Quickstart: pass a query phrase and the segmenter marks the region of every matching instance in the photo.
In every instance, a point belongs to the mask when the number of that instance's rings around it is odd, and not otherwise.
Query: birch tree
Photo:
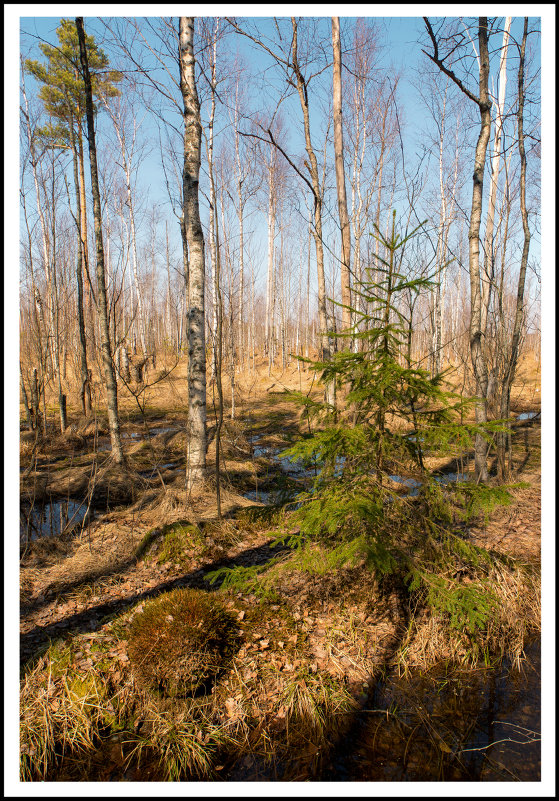
[[[439,50],[439,41],[428,19],[424,18],[427,29],[433,48],[433,54],[423,51],[441,71],[453,80],[464,94],[478,106],[480,117],[480,128],[475,151],[472,196],[468,237],[469,247],[469,267],[471,312],[470,323],[470,352],[476,384],[476,394],[480,401],[476,405],[476,422],[482,424],[487,422],[488,369],[485,352],[485,324],[487,311],[483,306],[484,299],[480,265],[480,231],[482,210],[484,175],[487,151],[491,129],[491,103],[488,86],[490,69],[488,41],[488,17],[478,17],[478,52],[477,56],[479,77],[477,94],[468,88],[446,63],[448,55],[441,57]],[[488,479],[487,463],[488,443],[481,434],[477,434],[475,445],[475,474],[477,480],[484,482]]]
[[[517,103],[518,148],[520,159],[520,208],[523,232],[523,242],[517,290],[514,320],[508,361],[502,383],[500,410],[500,415],[504,420],[510,416],[510,395],[512,383],[516,374],[522,329],[525,311],[525,295],[526,277],[531,237],[526,201],[526,176],[527,164],[524,127],[526,44],[528,35],[528,18],[525,17],[519,56]],[[510,447],[510,441],[507,436],[500,434],[498,441],[498,467],[500,478],[505,479],[507,475],[506,454],[507,446]]]
[[[205,280],[204,239],[199,210],[199,177],[201,157],[201,117],[195,76],[194,37],[194,17],[179,17],[179,49],[180,85],[184,107],[184,137],[183,196],[185,229],[189,260],[188,348],[189,352],[188,385],[188,438],[186,487],[189,492],[199,486],[203,480],[206,468],[206,364],[205,341],[205,303],[204,292]]]

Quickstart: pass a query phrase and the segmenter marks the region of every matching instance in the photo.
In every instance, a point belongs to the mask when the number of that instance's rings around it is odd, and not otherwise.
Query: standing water
[[[459,781],[491,782],[540,781],[540,733],[541,729],[540,646],[537,641],[525,648],[527,659],[520,671],[511,669],[509,664],[501,668],[468,670],[447,667],[416,674],[406,679],[392,676],[376,687],[323,779],[327,781]]]
[[[29,509],[22,506],[20,514],[20,542],[23,543],[36,540],[40,538],[58,536],[63,533],[81,526],[88,515],[88,504],[86,500],[80,502],[68,500],[53,501],[36,504]]]

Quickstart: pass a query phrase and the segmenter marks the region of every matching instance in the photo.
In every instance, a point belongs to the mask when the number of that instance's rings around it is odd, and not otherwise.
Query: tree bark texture
[[[195,63],[193,45],[194,17],[179,17],[179,48],[180,84],[184,107],[184,143],[183,196],[185,228],[189,259],[189,301],[188,324],[189,360],[188,385],[188,417],[187,490],[191,491],[202,482],[206,468],[206,376],[204,285],[205,281],[204,240],[199,211],[199,175],[201,156],[201,132],[200,109],[195,79]]]
[[[83,271],[85,262],[84,253],[84,236],[82,212],[82,201],[78,167],[78,152],[72,118],[70,121],[70,130],[73,161],[74,182],[77,208],[76,213],[76,223],[78,234],[76,271],[77,289],[77,303],[79,344],[80,382],[80,399],[83,413],[86,417],[91,411],[92,403],[87,360],[87,344],[85,330],[83,281]]]
[[[471,211],[468,236],[471,307],[470,334],[470,347],[472,363],[476,382],[476,394],[480,400],[476,406],[476,422],[483,424],[487,421],[487,409],[486,404],[488,384],[488,371],[484,350],[485,331],[483,323],[486,316],[483,306],[480,267],[480,233],[483,193],[483,183],[487,149],[491,130],[491,103],[488,90],[489,62],[487,18],[480,17],[478,30],[479,52],[479,105],[481,124],[475,154]],[[488,444],[484,437],[478,434],[475,443],[475,471],[476,479],[483,482],[488,479],[487,464]]]
[[[517,366],[524,315],[524,297],[526,276],[531,236],[526,205],[526,157],[524,137],[524,114],[525,92],[524,84],[525,54],[528,29],[528,18],[525,18],[520,54],[518,77],[518,109],[517,113],[518,133],[518,145],[521,169],[520,174],[520,207],[524,237],[518,283],[515,313],[509,359],[503,383],[500,414],[504,419],[510,416],[510,393]],[[498,454],[499,475],[501,479],[505,479],[507,472],[505,459],[506,445],[506,435],[501,435],[499,443]]]

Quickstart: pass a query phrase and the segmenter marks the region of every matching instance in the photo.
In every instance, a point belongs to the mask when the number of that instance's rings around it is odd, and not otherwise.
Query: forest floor
[[[216,520],[215,479],[210,477],[202,493],[189,499],[184,491],[186,383],[180,369],[134,398],[122,398],[120,406],[127,459],[127,470],[115,470],[110,461],[106,424],[101,413],[94,425],[75,416],[75,430],[41,441],[24,434],[21,445],[21,494],[27,504],[89,496],[94,513],[83,526],[56,537],[38,537],[23,550],[20,567],[21,661],[23,676],[38,676],[46,666],[46,647],[58,640],[70,647],[65,670],[94,674],[109,650],[112,663],[103,663],[104,678],[117,694],[132,691],[127,640],[115,634],[114,620],[127,621],[146,601],[172,589],[189,587],[220,594],[242,625],[247,610],[262,606],[262,614],[243,635],[247,640],[235,658],[235,673],[223,682],[220,715],[231,727],[248,726],[252,749],[227,764],[223,779],[234,780],[245,777],[277,778],[277,759],[261,773],[262,755],[276,737],[294,747],[284,731],[290,708],[285,697],[286,680],[292,677],[317,694],[330,680],[345,691],[337,702],[344,713],[364,702],[383,668],[401,663],[405,641],[406,669],[422,663],[423,644],[406,641],[406,615],[399,592],[380,595],[368,571],[363,566],[315,576],[285,566],[274,596],[264,602],[248,591],[223,590],[208,581],[205,574],[222,567],[263,565],[275,556],[289,561],[288,550],[273,546],[278,521],[258,499],[281,483],[297,487],[298,475],[284,475],[271,455],[294,439],[299,431],[299,409],[278,394],[285,390],[317,392],[310,376],[293,368],[269,375],[264,363],[252,377],[237,377],[236,419],[226,418],[223,438],[222,521]],[[540,426],[538,418],[515,422],[515,481],[524,483],[511,490],[513,502],[470,525],[471,541],[537,566],[540,558]],[[108,750],[91,749],[87,769],[65,767],[56,779],[95,774],[99,780],[136,780],[140,777],[121,741],[112,739]],[[298,758],[280,774],[293,780],[314,775],[320,755],[320,736],[301,739]],[[539,411],[536,381],[529,375],[519,383],[511,405],[515,414]],[[143,764],[141,780],[159,777],[156,767]],[[253,732],[265,733],[258,756]],[[100,652],[91,646],[100,638],[107,644]],[[185,534],[188,524],[196,524],[198,535]],[[132,728],[142,733],[139,712]],[[216,452],[212,443],[208,455],[210,468]]]

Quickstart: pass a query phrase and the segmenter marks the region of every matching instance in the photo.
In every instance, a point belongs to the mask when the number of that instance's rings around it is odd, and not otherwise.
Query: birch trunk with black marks
[[[476,405],[476,422],[482,424],[487,422],[488,371],[485,353],[485,329],[484,322],[487,316],[483,303],[480,268],[480,233],[483,193],[483,182],[487,150],[491,128],[491,104],[488,91],[489,65],[487,18],[481,17],[479,21],[479,89],[480,131],[476,147],[470,222],[468,235],[471,306],[470,335],[470,347],[472,363],[476,382],[476,394],[480,401]],[[484,483],[488,477],[487,463],[488,443],[481,434],[477,434],[475,442],[475,479]]]
[[[184,220],[189,262],[189,299],[188,322],[189,361],[188,378],[188,439],[186,487],[189,492],[200,485],[204,478],[206,467],[206,375],[204,282],[205,284],[204,240],[199,211],[199,176],[201,156],[201,132],[200,109],[195,79],[195,63],[193,45],[194,17],[179,17],[179,50],[180,84],[184,107],[184,151],[183,184]]]
[[[482,210],[484,175],[487,151],[491,130],[491,102],[488,89],[489,75],[488,22],[487,17],[479,17],[478,28],[478,38],[479,90],[477,96],[467,88],[449,67],[444,62],[446,57],[441,59],[438,50],[439,44],[428,19],[423,17],[434,49],[432,56],[425,52],[438,68],[454,81],[465,95],[477,104],[480,112],[480,130],[475,151],[471,210],[468,237],[469,270],[471,311],[469,335],[471,361],[475,378],[477,402],[475,411],[477,424],[487,423],[487,401],[489,377],[485,348],[485,322],[488,313],[483,308],[484,296],[482,292],[480,257],[480,233]],[[475,441],[475,480],[485,482],[488,477],[487,463],[488,451],[488,443],[481,434],[477,434]]]

